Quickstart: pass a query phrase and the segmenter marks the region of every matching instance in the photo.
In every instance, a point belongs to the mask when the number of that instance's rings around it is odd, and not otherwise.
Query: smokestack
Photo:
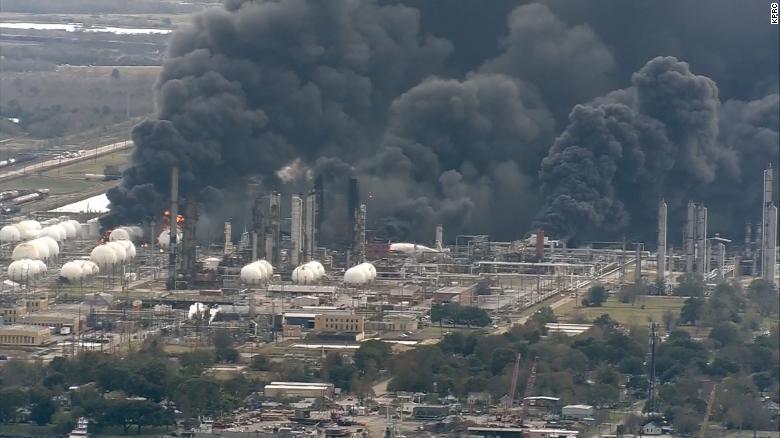
[[[537,260],[543,260],[544,256],[544,230],[540,228],[536,231],[535,253]]]
[[[176,255],[177,239],[177,225],[176,220],[178,216],[178,185],[179,181],[178,170],[178,166],[174,165],[171,170],[171,206],[169,218],[169,248],[168,285],[168,290],[176,290],[176,271],[177,259]]]
[[[304,207],[302,198],[298,195],[292,195],[291,200],[291,237],[290,260],[292,266],[298,266],[302,258],[304,247],[303,209]]]
[[[658,217],[658,236],[657,259],[657,281],[661,283],[665,282],[666,264],[667,231],[667,205],[663,199],[662,199],[659,206]]]
[[[641,267],[642,259],[642,244],[637,242],[636,247],[636,256],[635,279],[635,284],[641,284],[642,280],[642,265]]]
[[[696,208],[696,271],[703,275],[706,275],[709,269],[709,262],[708,258],[709,252],[707,234],[707,208],[702,204],[698,204]]]
[[[224,239],[225,237],[224,246],[224,255],[228,255],[232,254],[233,250],[232,237],[232,225],[230,221],[224,222]],[[256,249],[253,247],[253,256],[254,258]]]
[[[317,246],[317,224],[319,220],[317,196],[316,190],[308,194],[305,201],[304,218],[304,227],[305,259],[306,261],[310,261],[314,260]]]
[[[685,273],[693,273],[695,253],[695,249],[696,215],[696,205],[691,201],[689,201],[687,207],[687,217],[686,224],[683,235],[684,239],[685,265]]]
[[[776,284],[775,280],[776,276],[777,251],[776,246],[777,239],[778,213],[778,208],[774,205],[769,205],[766,209],[765,218],[766,216],[766,228],[764,234],[764,240],[766,243],[766,249],[762,261],[762,278],[770,284]]]
[[[347,196],[347,215],[349,223],[349,231],[350,235],[348,240],[352,246],[352,250],[355,251],[357,242],[356,227],[359,205],[359,189],[358,180],[355,176],[348,179]]]
[[[773,170],[771,166],[763,172],[763,178],[762,222],[761,243],[761,278],[771,284],[775,283],[777,228],[777,207],[773,205]]]
[[[443,249],[443,225],[441,224],[437,224],[435,230],[435,247],[438,251],[442,251]]]
[[[366,223],[367,209],[366,204],[361,204],[357,212],[355,236],[356,239],[355,252],[356,263],[363,263],[366,259]]]
[[[319,239],[319,235],[325,215],[326,215],[324,197],[324,183],[323,176],[321,174],[315,178],[314,188],[314,192],[316,196],[316,206],[314,218],[315,219],[314,226],[314,233]]]

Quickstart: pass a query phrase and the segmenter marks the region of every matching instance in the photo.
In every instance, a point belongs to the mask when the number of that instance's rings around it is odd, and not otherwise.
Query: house
[[[642,434],[645,435],[661,435],[662,433],[662,427],[654,422],[649,422],[642,427]]]

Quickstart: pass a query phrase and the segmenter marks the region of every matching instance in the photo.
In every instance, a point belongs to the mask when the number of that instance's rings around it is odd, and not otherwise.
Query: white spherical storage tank
[[[69,223],[74,229],[74,233],[72,237],[77,238],[82,236],[81,229],[81,223],[80,223],[76,220],[67,220],[66,223]]]
[[[363,263],[346,270],[344,277],[344,283],[351,285],[362,285],[370,283],[376,278],[376,271],[374,266],[369,263]]]
[[[19,225],[26,229],[31,230],[41,230],[42,228],[41,223],[35,220],[24,220],[19,223]]]
[[[32,260],[26,259],[20,259],[22,260],[17,260],[9,264],[7,272],[10,279],[16,282],[25,282],[34,279],[36,275],[34,270],[36,269],[33,265]]]
[[[45,263],[43,261],[39,260],[38,260],[31,261],[36,273],[36,275],[40,276],[46,273],[47,271],[47,267]]]
[[[319,281],[325,275],[325,270],[321,263],[317,261],[311,261],[296,267],[292,274],[292,281],[297,284],[313,284]]]
[[[113,230],[112,230],[109,236],[109,240],[113,242],[115,241],[126,240],[130,240],[130,235],[128,231],[126,229],[122,228],[117,228]]]
[[[60,276],[66,279],[71,282],[80,281],[84,276],[84,272],[81,265],[74,261],[69,261],[62,266],[60,270]]]
[[[117,264],[118,263],[117,256],[116,252],[110,247],[106,245],[99,245],[92,250],[90,254],[90,260],[98,266],[99,266],[101,270],[109,268]]]
[[[40,235],[43,236],[47,236],[52,238],[56,241],[60,241],[64,240],[66,235],[63,228],[57,225],[49,226],[42,229]]]
[[[136,248],[132,241],[128,240],[122,240],[115,242],[123,246],[126,252],[127,256],[127,260],[129,261],[134,259],[136,255]]]
[[[36,246],[28,242],[19,244],[15,247],[12,253],[12,259],[17,261],[25,259],[39,259],[40,255]]]
[[[48,236],[44,236],[37,239],[43,242],[48,246],[49,250],[50,257],[53,257],[59,255],[59,246],[57,242],[54,238]]]
[[[49,245],[43,241],[39,238],[28,242],[35,247],[38,253],[40,259],[47,260],[50,256]]]
[[[267,278],[270,279],[273,275],[274,269],[272,265],[268,262],[263,259],[253,263],[256,263],[262,267],[265,270]]]
[[[66,234],[65,238],[67,239],[71,239],[77,237],[78,230],[77,229],[73,224],[73,223],[69,221],[65,221],[58,225],[64,229]]]
[[[13,243],[21,241],[21,233],[17,227],[10,225],[6,225],[8,226],[3,226],[0,230],[0,242],[7,243]]]
[[[118,264],[123,264],[129,261],[127,253],[123,245],[118,242],[109,242],[105,244],[105,245],[112,249],[116,253],[117,259]]]
[[[85,260],[84,260],[82,265],[82,269],[85,273],[87,275],[97,275],[100,271],[98,265],[91,261]]]
[[[158,237],[158,244],[163,250],[167,250],[170,245],[170,230],[163,230]],[[177,243],[181,241],[181,237],[182,237],[181,233],[177,231]]]
[[[261,284],[267,278],[263,269],[258,265],[253,263],[246,265],[241,269],[240,274],[240,278],[243,283],[250,285],[254,285]]]

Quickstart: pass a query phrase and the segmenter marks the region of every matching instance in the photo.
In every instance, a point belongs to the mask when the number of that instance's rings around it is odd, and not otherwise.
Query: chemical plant
[[[774,169],[765,170],[760,223],[748,223],[743,245],[708,231],[707,206],[691,201],[682,233],[669,233],[666,201],[659,201],[657,244],[619,240],[572,247],[539,229],[515,241],[492,241],[488,235],[448,235],[442,224],[431,230],[429,242],[391,242],[374,240],[366,226],[369,212],[354,177],[347,180],[348,244],[329,247],[319,241],[326,189],[321,179],[316,179],[310,192],[285,196],[273,191],[259,194],[253,202],[251,227],[237,234],[231,222],[224,223],[224,238],[216,242],[197,241],[198,202],[178,196],[178,169],[171,170],[171,205],[151,221],[102,230],[99,223],[100,212],[39,211],[9,220],[0,231],[5,266],[0,297],[0,350],[5,358],[42,359],[75,355],[88,350],[120,355],[137,348],[147,338],[161,335],[167,344],[191,348],[204,347],[215,330],[226,330],[243,342],[240,352],[250,360],[257,351],[279,361],[292,357],[317,363],[329,352],[351,355],[365,340],[378,339],[405,349],[438,341],[446,327],[469,326],[470,321],[431,320],[431,306],[446,304],[483,308],[490,316],[489,332],[505,333],[536,305],[567,300],[578,303],[587,287],[600,283],[614,285],[640,283],[654,287],[656,295],[670,294],[676,278],[685,273],[698,273],[711,286],[725,278],[759,278],[777,284],[777,208],[772,201]],[[265,399],[335,397],[333,385],[296,382],[274,382],[265,386]],[[515,436],[518,425],[503,423],[506,435],[495,435],[496,425],[470,428],[471,436]],[[296,409],[283,424],[291,430],[314,422],[308,410]],[[252,423],[255,429],[227,428],[238,436],[243,429],[259,434],[279,429],[280,421],[265,420]],[[419,406],[406,413],[413,418],[442,418],[441,408]],[[546,427],[543,421],[533,436],[578,436],[575,430]],[[592,414],[592,406],[564,406],[571,424]],[[533,390],[534,362],[521,404],[523,416],[527,417],[529,400],[535,400]],[[559,324],[553,329],[566,334],[583,333],[588,324]],[[287,418],[283,408],[267,408],[267,417]],[[518,384],[518,357],[511,383],[513,397]],[[204,420],[199,431],[205,433],[215,426]],[[389,431],[394,419],[378,416]],[[669,236],[682,234],[682,241],[673,243]],[[338,426],[330,437],[350,429]]]

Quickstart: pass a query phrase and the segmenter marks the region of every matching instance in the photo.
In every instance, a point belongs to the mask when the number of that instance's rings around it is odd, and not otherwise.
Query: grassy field
[[[576,307],[573,301],[555,309],[555,313],[563,320],[570,320],[580,311],[587,319],[591,321],[603,314],[608,314],[612,318],[624,324],[645,324],[650,321],[660,322],[665,311],[670,310],[678,315],[685,298],[675,297],[641,296],[632,304],[619,302],[616,297],[611,297],[600,307]]]

